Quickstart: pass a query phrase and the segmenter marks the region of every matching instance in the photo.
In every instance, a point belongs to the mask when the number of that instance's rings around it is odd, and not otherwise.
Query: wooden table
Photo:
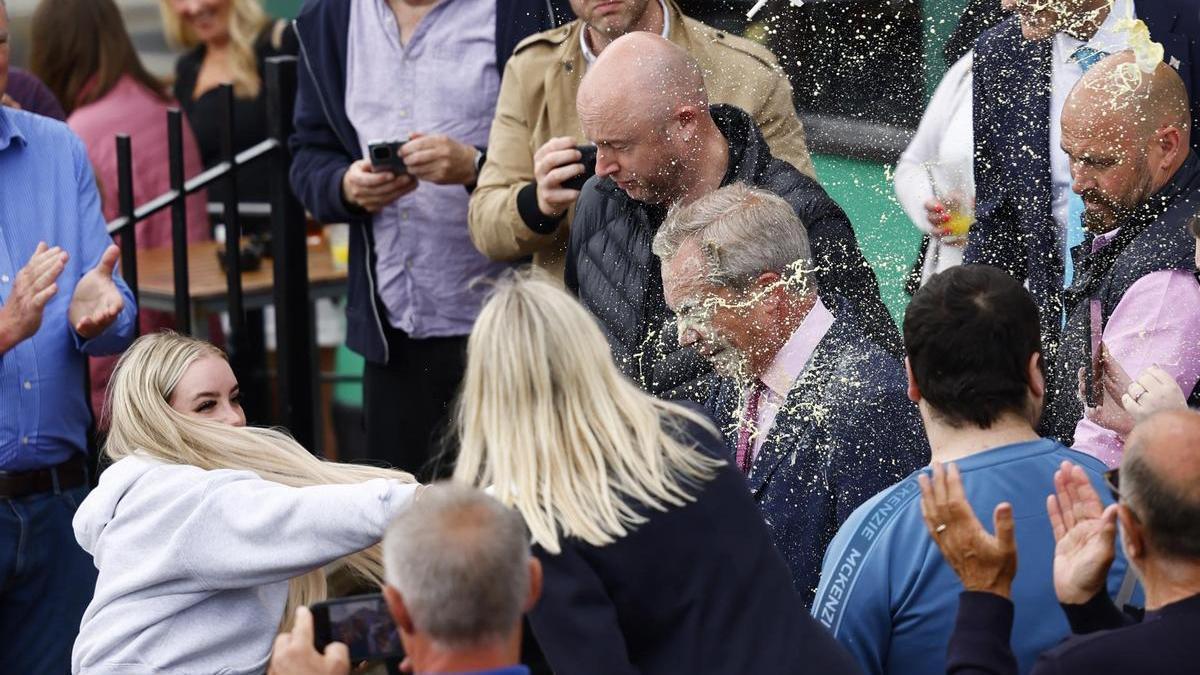
[[[228,310],[226,274],[217,257],[218,244],[212,240],[188,244],[189,292],[193,317],[192,326],[199,337],[207,328],[206,314]],[[137,251],[140,307],[170,312],[175,310],[172,248],[164,247]],[[307,246],[307,256],[310,299],[345,296],[347,275],[346,270],[335,267],[327,244],[323,239],[320,244]],[[243,305],[246,310],[262,308],[273,303],[273,260],[264,258],[258,270],[242,272]]]

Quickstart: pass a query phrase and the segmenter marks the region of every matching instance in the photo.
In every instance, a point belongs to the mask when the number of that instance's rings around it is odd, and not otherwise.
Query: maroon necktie
[[[752,457],[752,448],[751,437],[757,425],[758,411],[762,395],[766,387],[760,380],[756,380],[747,399],[746,409],[739,427],[735,458],[738,468],[747,476],[750,472]]]

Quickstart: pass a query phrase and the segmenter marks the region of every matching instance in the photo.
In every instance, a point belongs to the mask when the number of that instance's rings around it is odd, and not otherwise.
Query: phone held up
[[[402,140],[383,140],[368,142],[368,155],[373,169],[377,171],[387,171],[399,176],[408,172],[401,154],[401,147],[410,140],[406,138]]]
[[[402,658],[404,654],[399,635],[381,593],[339,598],[313,604],[310,608],[314,621],[314,647],[322,653],[330,642],[340,642],[348,645],[351,662],[389,660]]]
[[[562,183],[563,187],[568,189],[581,190],[588,179],[595,175],[596,171],[597,157],[597,149],[595,145],[579,145],[575,147],[582,155],[581,159],[577,162],[583,164],[584,170],[582,173],[567,180]]]

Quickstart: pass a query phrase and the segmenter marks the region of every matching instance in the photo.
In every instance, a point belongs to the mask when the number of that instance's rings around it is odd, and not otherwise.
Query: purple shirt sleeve
[[[1114,310],[1104,329],[1102,341],[1125,372],[1134,378],[1149,366],[1156,365],[1171,374],[1184,392],[1191,392],[1200,378],[1200,286],[1192,273],[1180,270],[1164,270],[1144,276],[1128,289]],[[1075,449],[1096,457],[1110,467],[1116,467],[1121,461],[1123,442],[1118,435],[1085,418],[1078,423],[1075,433]]]
[[[10,68],[6,93],[14,99],[25,111],[45,116],[64,122],[66,117],[63,107],[46,85],[31,73],[18,68]]]

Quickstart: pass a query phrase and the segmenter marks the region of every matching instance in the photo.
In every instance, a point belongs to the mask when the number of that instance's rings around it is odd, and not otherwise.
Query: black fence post
[[[271,185],[271,221],[279,403],[282,422],[300,444],[311,450],[317,448],[315,397],[315,355],[310,307],[304,210],[292,192],[289,177],[291,158],[287,142],[292,130],[297,77],[296,57],[281,56],[266,59],[267,110],[270,136],[278,145],[270,157]]]
[[[245,312],[244,314],[240,249],[242,231],[238,203],[237,176],[241,168],[237,166],[234,142],[234,93],[232,84],[222,84],[220,88],[221,106],[223,119],[221,145],[223,162],[229,169],[224,178],[225,190],[222,220],[225,230],[225,267],[227,286],[228,309],[230,325],[230,341],[235,360],[240,363],[244,360]]]
[[[170,184],[173,194],[171,204],[175,315],[177,330],[183,334],[192,335],[190,291],[188,269],[187,221],[186,205],[187,193],[185,189],[182,114],[178,109],[173,108],[168,111],[168,155]]]
[[[125,219],[126,225],[118,235],[121,249],[121,274],[133,295],[136,305],[139,301],[136,244],[136,228],[132,173],[131,140],[127,134],[118,134],[116,140],[118,183],[118,199],[120,215]],[[135,322],[135,333],[141,324]]]

